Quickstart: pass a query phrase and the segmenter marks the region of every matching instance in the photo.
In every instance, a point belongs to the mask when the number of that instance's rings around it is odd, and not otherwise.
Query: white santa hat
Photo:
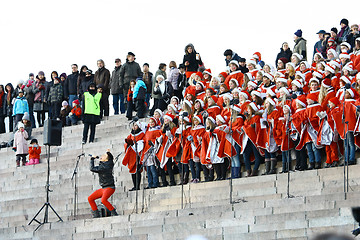
[[[184,103],[190,107],[191,108],[192,107],[192,103],[188,100],[186,99],[185,98]]]
[[[316,78],[312,78],[309,80],[309,84],[310,86],[311,82],[318,82],[316,83],[320,84],[320,81]]]
[[[238,61],[234,60],[232,60],[229,62],[229,66],[231,64],[235,64],[238,68],[239,66],[239,65]]]
[[[341,76],[340,79],[341,80],[345,82],[346,83],[351,84],[351,83],[350,79],[346,76]]]
[[[343,42],[339,45],[341,46],[345,46],[350,50],[351,49],[351,45],[347,42]]]
[[[248,76],[246,77],[248,77],[250,81],[254,79],[251,73],[248,72],[244,74]]]
[[[157,109],[153,112],[155,113],[156,112],[162,117],[163,116],[163,112],[159,109]]]
[[[196,102],[194,103],[199,102],[202,108],[203,107],[205,106],[204,101],[200,99],[196,99],[195,101]]]
[[[337,52],[333,49],[330,49],[326,52],[329,53],[329,52],[333,54],[334,58],[338,58],[338,56]]]
[[[259,109],[254,102],[252,102],[247,106],[250,106],[255,112],[258,111],[259,111]]]
[[[257,86],[256,82],[254,81],[249,81],[248,84],[248,86],[252,86],[254,88],[258,87]]]
[[[339,56],[340,60],[341,58],[350,59],[350,55],[347,53],[341,53]]]
[[[273,76],[269,73],[265,73],[263,76],[268,78],[269,80],[273,80]]]
[[[278,71],[274,74],[277,75],[282,78],[286,77],[285,76],[282,72]]]
[[[226,123],[227,117],[228,116],[224,116],[224,118],[222,115],[218,115],[217,114],[216,119],[223,123]]]
[[[298,58],[300,60],[304,59],[303,58],[303,56],[297,53],[293,53],[292,56],[294,56]]]
[[[177,110],[174,104],[169,104],[168,107],[172,108],[174,111],[175,113]]]
[[[351,65],[350,64],[346,64],[348,65],[344,66],[342,70],[347,70],[350,71],[348,72],[353,71],[353,69]]]
[[[262,95],[259,91],[255,90],[254,89],[251,93],[251,95],[253,95],[257,96],[261,98],[262,96]]]
[[[238,112],[242,111],[241,110],[238,106],[239,105],[235,105],[231,106],[232,109]]]
[[[305,80],[305,74],[301,73],[302,72],[297,71],[295,75],[296,76],[300,76],[301,78],[301,79]]]
[[[289,95],[290,95],[290,93],[288,89],[284,87],[282,87],[279,89],[279,93],[281,90],[284,94]]]
[[[237,79],[233,78],[229,80],[232,81],[235,83],[236,87],[240,86],[239,85],[239,83]]]
[[[331,73],[335,73],[335,69],[331,66],[327,65],[325,68],[325,71],[329,71]]]
[[[275,80],[278,82],[287,83],[288,80],[284,78],[280,77]]]
[[[271,96],[276,96],[276,94],[273,90],[272,88],[267,88],[266,93],[267,94],[269,94]],[[260,95],[259,97],[261,97]]]
[[[294,80],[293,82],[292,80],[292,84],[293,84],[299,88],[303,88],[303,87],[302,83],[298,80]]]
[[[227,93],[223,95],[223,98],[225,98],[225,97],[229,99],[230,101],[234,98],[233,97],[230,93]]]
[[[304,107],[306,107],[306,103],[302,101],[298,98],[296,98],[295,101]]]
[[[313,72],[313,76],[314,76],[318,78],[322,78],[322,74],[320,72],[316,71]]]
[[[253,59],[249,59],[247,62],[247,64],[254,64],[252,65],[256,66],[256,61]]]
[[[270,98],[267,98],[265,101],[270,103],[271,105],[276,106],[276,101],[275,103],[274,99]]]
[[[307,61],[303,61],[299,64],[304,64],[307,70],[308,69],[311,67],[309,63]]]
[[[290,62],[289,62],[285,64],[287,65],[285,66],[292,66],[294,70],[296,68],[294,63]]]
[[[216,124],[216,122],[214,118],[210,116],[206,119],[212,122],[214,124]]]

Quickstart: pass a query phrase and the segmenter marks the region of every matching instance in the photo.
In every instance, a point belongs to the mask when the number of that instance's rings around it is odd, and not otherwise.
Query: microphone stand
[[[289,109],[288,117],[286,125],[286,129],[288,140],[287,139],[288,149],[287,168],[288,172],[287,173],[287,198],[294,198],[294,196],[292,195],[290,195],[290,155],[291,157],[290,148],[290,126],[291,122],[290,117],[290,111]]]
[[[77,180],[78,165],[81,157],[84,156],[84,153],[83,153],[79,155],[78,154],[75,166],[71,179],[72,181],[75,177],[74,184],[74,215],[73,219],[76,220],[78,207],[77,208],[78,202],[78,189],[77,184],[78,178]]]
[[[181,209],[183,209],[184,192],[183,184],[184,180],[184,167],[182,163],[181,162],[182,155],[180,159],[180,164],[182,165],[181,168]],[[181,136],[180,140],[181,138],[180,144],[182,147],[182,151],[184,151],[182,144],[183,144],[183,124],[184,126],[183,122],[184,116],[182,113],[181,117],[182,121],[181,128]]]
[[[135,192],[136,198],[136,203],[135,208],[137,214],[138,212],[138,192],[139,188],[138,185],[140,185],[138,178],[139,170],[138,172],[139,160],[139,156],[137,146],[136,136],[132,136],[135,147],[136,159],[136,163],[135,184],[136,185],[135,188],[136,194]],[[131,126],[131,123],[135,123],[136,122],[135,120],[131,122],[130,123]]]
[[[232,127],[233,109],[231,109],[230,114],[230,127],[229,131],[230,137],[231,143],[230,141],[231,147],[231,152],[230,167],[230,183],[229,181],[230,187],[230,197],[229,195],[230,200],[230,204],[233,204],[233,176],[231,176],[231,175],[233,172],[232,167],[233,149],[233,140]]]
[[[344,139],[344,153],[346,153],[344,157],[343,175],[344,181],[344,197],[345,201],[347,199],[346,192],[347,194],[346,181],[346,168],[348,168],[348,163],[349,159],[348,154],[349,156],[349,152],[347,148],[348,145],[347,140],[348,140],[346,134],[347,134],[346,129],[346,125],[344,125],[348,123],[349,122],[345,122],[345,98],[346,88],[344,88],[343,98],[343,104],[342,119],[342,123],[344,127],[343,133]]]
[[[148,150],[149,153],[144,161],[143,166],[146,163],[149,158],[149,157],[153,155],[155,149],[154,146],[150,146],[150,148]],[[144,213],[145,209],[145,187],[143,187],[143,192],[142,207],[141,213]],[[143,184],[145,180],[145,173],[143,176]]]
[[[115,158],[114,167],[117,162],[119,158],[123,153],[124,152],[120,152]]]

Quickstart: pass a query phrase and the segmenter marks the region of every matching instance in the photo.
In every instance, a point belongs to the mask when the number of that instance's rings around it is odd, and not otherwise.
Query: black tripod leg
[[[40,214],[40,213],[46,205],[46,203],[45,203],[36,214],[28,224],[28,225],[32,225],[30,224],[34,221],[38,223],[39,224],[40,224],[42,223],[35,218]]]
[[[51,205],[49,202],[48,205],[55,214],[59,219],[59,221],[63,222],[62,218],[61,218],[55,210]]]

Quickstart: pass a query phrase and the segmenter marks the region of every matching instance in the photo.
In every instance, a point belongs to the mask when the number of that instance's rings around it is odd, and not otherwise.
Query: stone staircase
[[[49,210],[49,222],[34,233],[37,223],[27,225],[44,203],[46,194],[45,189],[47,167],[45,146],[43,147],[42,164],[15,168],[15,156],[11,148],[0,150],[0,239],[152,239],[184,239],[193,234],[200,234],[212,239],[309,239],[317,233],[331,231],[349,234],[351,230],[357,227],[351,214],[351,206],[359,206],[360,188],[360,165],[349,166],[349,192],[345,195],[343,191],[343,167],[333,168],[290,173],[290,198],[287,197],[287,174],[280,174],[238,179],[233,179],[233,203],[230,203],[230,180],[184,185],[183,200],[181,186],[142,190],[138,191],[136,205],[136,192],[128,192],[132,184],[127,168],[121,165],[121,157],[114,167],[117,190],[110,200],[116,206],[119,216],[93,220],[90,216],[90,209],[87,199],[88,195],[98,188],[98,177],[89,171],[89,158],[80,158],[78,173],[78,208],[76,220],[74,216],[74,180],[71,180],[77,157],[83,151],[86,155],[103,153],[109,147],[115,156],[123,150],[124,139],[129,133],[128,121],[122,116],[114,116],[97,126],[96,143],[81,145],[82,125],[63,128],[63,144],[59,147],[51,147],[50,164],[51,168],[50,181],[50,203],[65,222],[57,222],[57,217]],[[42,129],[33,129],[33,135],[42,144]],[[2,134],[0,140],[9,139],[9,134]],[[45,212],[41,212],[37,219],[42,221]]]

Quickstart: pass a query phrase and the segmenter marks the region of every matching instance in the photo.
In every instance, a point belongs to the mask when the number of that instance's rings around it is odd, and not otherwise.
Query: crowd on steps
[[[150,71],[149,63],[145,63],[140,67],[133,52],[128,52],[125,63],[117,58],[112,73],[107,69],[103,60],[98,60],[95,73],[84,64],[78,71],[78,64],[71,64],[72,74],[52,72],[48,82],[41,70],[36,76],[31,73],[28,80],[13,87],[11,83],[0,85],[0,133],[6,132],[5,117],[9,120],[8,130],[14,133],[13,147],[16,152],[17,165],[26,164],[27,149],[27,140],[31,140],[31,129],[43,126],[46,117],[61,120],[64,126],[84,124],[82,143],[93,142],[95,138],[96,125],[108,118],[110,110],[110,94],[115,115],[124,114],[128,120],[133,120],[131,132],[125,140],[125,153],[123,164],[128,167],[134,183],[133,190],[140,189],[141,173],[145,169],[148,176],[148,188],[171,185],[176,185],[174,174],[180,171],[181,183],[220,180],[225,179],[230,168],[232,178],[239,178],[243,165],[247,176],[258,176],[260,164],[265,164],[265,174],[275,174],[277,161],[282,161],[282,173],[292,169],[299,171],[324,167],[336,167],[344,163],[355,164],[355,152],[360,143],[359,133],[360,87],[360,42],[359,24],[350,25],[347,19],[341,19],[339,31],[335,26],[328,31],[322,30],[317,32],[318,39],[311,52],[307,51],[307,43],[300,28],[294,32],[294,47],[291,51],[288,43],[283,42],[274,64],[262,58],[262,54],[257,51],[246,60],[231,49],[224,50],[224,72],[213,73],[192,44],[186,45],[182,62],[160,63],[154,74]],[[37,156],[30,163],[38,163]],[[292,160],[296,160],[296,166],[291,166]],[[204,179],[199,178],[202,170]],[[37,147],[37,141],[31,145]]]

